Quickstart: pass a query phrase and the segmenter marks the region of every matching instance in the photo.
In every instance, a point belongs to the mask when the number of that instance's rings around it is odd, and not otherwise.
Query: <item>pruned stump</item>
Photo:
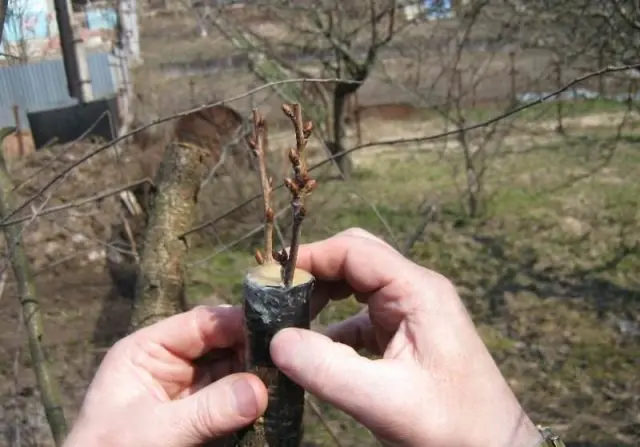
[[[296,268],[291,286],[285,288],[281,276],[281,266],[276,263],[268,263],[253,268],[246,274],[243,286],[246,344],[247,348],[246,361],[247,371],[257,375],[265,384],[269,392],[269,399],[266,413],[251,426],[237,434],[236,446],[249,447],[263,447],[267,446],[292,447],[300,446],[302,438],[302,421],[304,413],[304,389],[292,381],[275,367],[270,354],[271,341],[277,332],[284,328],[293,327],[310,329],[310,298],[315,285],[315,279],[310,273]]]

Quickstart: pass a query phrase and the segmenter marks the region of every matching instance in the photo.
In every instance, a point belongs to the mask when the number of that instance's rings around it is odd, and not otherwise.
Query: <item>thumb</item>
[[[217,381],[187,397],[170,402],[163,409],[167,422],[159,427],[172,431],[164,434],[163,445],[172,446],[194,446],[224,436],[240,429],[250,424],[265,411],[268,399],[267,391],[262,381],[256,376],[246,373],[230,375]]]
[[[411,408],[412,404],[418,405],[420,399],[416,392],[416,371],[408,365],[399,365],[393,360],[371,360],[361,356],[352,348],[344,344],[335,342],[323,335],[309,330],[288,328],[278,332],[272,341],[270,349],[272,358],[277,367],[292,380],[313,394],[346,412],[381,437],[390,437],[406,431],[405,424],[412,423],[406,417],[406,408]]]

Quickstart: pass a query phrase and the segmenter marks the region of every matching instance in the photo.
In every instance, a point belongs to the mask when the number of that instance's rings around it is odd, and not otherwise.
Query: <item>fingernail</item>
[[[254,389],[246,379],[238,379],[232,383],[231,387],[235,399],[236,411],[243,417],[250,418],[255,416],[257,412],[258,404]]]

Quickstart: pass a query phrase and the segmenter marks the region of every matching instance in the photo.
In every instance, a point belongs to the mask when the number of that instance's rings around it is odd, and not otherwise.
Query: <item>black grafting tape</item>
[[[251,437],[262,435],[269,447],[299,447],[302,437],[302,420],[304,412],[304,390],[275,368],[270,355],[270,342],[277,332],[284,328],[293,327],[309,329],[310,325],[310,300],[315,284],[315,278],[306,271],[296,269],[291,287],[286,288],[282,282],[280,265],[274,263],[258,266],[247,273],[243,286],[245,325],[247,340],[247,370],[259,376],[265,383],[269,391],[269,401],[267,409],[261,421],[257,421],[247,434]]]

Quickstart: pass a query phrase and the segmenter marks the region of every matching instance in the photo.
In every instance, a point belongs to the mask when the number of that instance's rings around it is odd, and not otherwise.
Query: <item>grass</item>
[[[438,199],[442,212],[439,221],[430,226],[411,252],[413,260],[449,276],[457,285],[483,337],[519,397],[536,422],[552,424],[571,442],[600,442],[609,445],[638,445],[640,432],[636,419],[639,409],[640,379],[636,371],[640,350],[638,339],[624,335],[617,329],[619,321],[637,321],[640,308],[639,258],[636,244],[640,241],[640,183],[640,158],[635,147],[638,135],[625,133],[618,142],[612,157],[605,163],[611,133],[583,131],[528,146],[493,160],[486,177],[487,207],[484,216],[470,220],[460,214],[459,190],[464,177],[451,175],[451,166],[461,161],[455,153],[443,157],[427,152],[395,157],[379,154],[359,172],[352,184],[322,181],[315,194],[304,236],[307,241],[322,238],[352,226],[363,227],[390,240],[404,241],[420,220],[418,205],[426,198]],[[239,303],[242,272],[252,262],[251,247],[245,245],[219,255],[189,272],[196,281],[190,291],[194,298],[215,292]],[[350,419],[322,403],[333,429],[344,437],[345,445],[372,445],[369,434]],[[359,305],[352,301],[331,304],[319,317],[321,325],[341,319],[355,312]],[[329,437],[314,416],[308,415],[307,438],[321,445],[332,445]],[[590,112],[609,105],[590,104]],[[193,254],[202,259],[203,252]]]
[[[627,105],[617,101],[606,99],[580,99],[576,100],[562,100],[562,115],[564,119],[614,113],[624,113],[627,109]],[[519,122],[537,122],[557,119],[558,101],[550,100],[527,108],[518,113],[516,117]],[[510,108],[508,103],[495,105],[482,104],[474,107],[466,105],[462,113],[467,122],[474,123],[488,120],[507,112]],[[427,119],[440,119],[441,115],[437,112],[426,108],[420,118]],[[456,117],[456,109],[452,106],[450,113],[452,117]],[[526,103],[521,103],[516,106],[520,106]]]

